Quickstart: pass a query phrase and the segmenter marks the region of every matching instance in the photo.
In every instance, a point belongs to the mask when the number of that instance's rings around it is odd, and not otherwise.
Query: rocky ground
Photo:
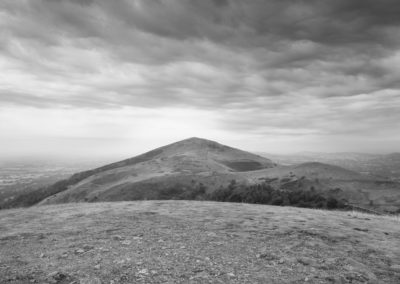
[[[397,217],[377,216],[348,212],[339,212],[259,205],[207,202],[179,201],[140,201],[142,202],[87,203],[45,206],[0,211],[0,283],[108,283],[310,283],[400,283],[400,221]]]

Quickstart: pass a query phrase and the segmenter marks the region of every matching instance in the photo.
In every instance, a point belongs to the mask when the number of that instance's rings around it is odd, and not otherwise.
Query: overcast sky
[[[193,136],[203,137],[247,150],[270,152],[325,151],[392,152],[400,150],[400,0],[388,0],[172,0],[0,0],[0,155],[32,154],[39,155],[132,155],[172,142]]]

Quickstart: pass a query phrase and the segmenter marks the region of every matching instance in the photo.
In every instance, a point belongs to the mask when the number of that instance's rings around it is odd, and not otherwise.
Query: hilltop
[[[0,211],[0,283],[84,283],[246,283],[400,283],[400,222],[395,217],[377,216],[358,213],[246,204],[185,201],[135,201],[137,202],[86,203],[45,206]]]

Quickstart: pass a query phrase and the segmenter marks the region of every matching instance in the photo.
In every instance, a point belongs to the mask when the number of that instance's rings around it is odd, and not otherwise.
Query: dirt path
[[[144,201],[138,202],[72,204],[0,211],[0,283],[309,283],[400,283],[400,221],[389,217],[273,206],[206,202],[174,201]]]

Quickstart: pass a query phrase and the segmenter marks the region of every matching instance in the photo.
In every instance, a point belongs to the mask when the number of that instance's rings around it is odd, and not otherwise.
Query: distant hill
[[[395,212],[400,210],[400,183],[386,178],[365,174],[338,166],[314,161],[291,165],[278,165],[267,158],[201,138],[189,138],[148,152],[138,156],[90,170],[77,173],[50,186],[39,189],[17,197],[8,207],[77,202],[120,201],[158,199],[188,199],[245,202],[285,205],[326,207],[329,199],[333,198],[342,204],[362,206],[373,210]],[[262,185],[259,189],[253,185]]]
[[[294,165],[309,162],[318,162],[335,165],[354,171],[360,172],[369,175],[381,177],[400,182],[400,153],[382,154],[356,153],[349,152],[335,153],[301,152],[303,153],[279,155],[280,154],[258,153],[262,156],[266,156],[283,165]]]
[[[199,138],[190,138],[151,151],[139,156],[108,165],[89,171],[76,174],[66,181],[67,189],[44,200],[41,204],[83,201],[153,199],[161,198],[160,193],[163,189],[177,185],[190,187],[200,183],[204,184],[207,188],[216,187],[227,183],[236,178],[238,173],[272,168],[276,166],[272,161],[266,158],[208,140]]]

